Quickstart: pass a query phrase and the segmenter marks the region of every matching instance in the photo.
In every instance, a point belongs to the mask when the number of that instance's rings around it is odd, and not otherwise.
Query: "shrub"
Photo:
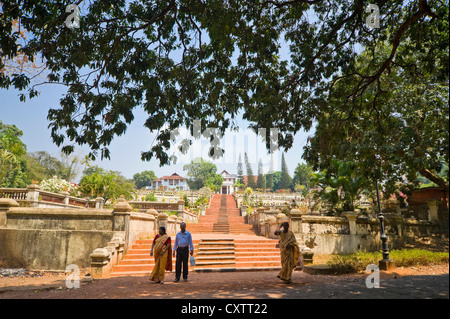
[[[146,201],[157,201],[157,199],[154,194],[155,193],[153,193],[146,195],[145,198]]]
[[[449,262],[449,252],[435,252],[419,249],[405,249],[403,250],[392,250],[390,253],[390,259],[394,261],[397,267],[426,266],[431,265],[444,264]],[[350,255],[339,255],[333,256],[331,260],[327,263],[332,269],[335,274],[343,274],[364,271],[369,264],[374,264],[378,265],[378,263],[382,258],[382,252],[358,252]]]
[[[78,186],[75,184],[71,183],[66,180],[59,178],[56,176],[51,177],[51,178],[41,181],[40,186],[41,190],[47,191],[55,193],[60,193],[64,191],[68,191],[73,196],[77,195],[78,191]]]

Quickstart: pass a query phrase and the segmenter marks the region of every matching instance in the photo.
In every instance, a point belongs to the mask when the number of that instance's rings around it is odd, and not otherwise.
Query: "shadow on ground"
[[[293,284],[285,284],[276,278],[277,272],[269,271],[268,272],[216,273],[196,273],[190,274],[189,281],[173,283],[173,274],[167,274],[165,284],[151,283],[146,276],[132,277],[119,277],[96,280],[91,282],[83,281],[80,289],[66,289],[64,281],[56,281],[54,285],[43,287],[36,285],[17,287],[10,286],[6,289],[0,290],[0,299],[10,299],[14,298],[31,299],[51,298],[66,299],[112,299],[116,298],[131,299],[137,298],[172,299],[299,299],[356,299],[360,298],[367,299],[389,298],[402,299],[449,298],[449,274],[431,275],[401,276],[390,275],[381,277],[380,288],[367,288],[365,282],[367,274],[359,274],[340,276],[309,275],[301,272],[293,272]]]

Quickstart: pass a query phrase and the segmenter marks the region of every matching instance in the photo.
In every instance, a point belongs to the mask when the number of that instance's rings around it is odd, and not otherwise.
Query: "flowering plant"
[[[70,192],[69,193],[74,196],[78,193],[78,185],[71,183],[66,180],[56,177],[58,176],[54,176],[50,178],[42,181],[41,180],[40,187],[42,190],[56,193],[60,193],[64,191]]]
[[[308,213],[309,207],[308,203],[304,200],[303,200],[298,203],[298,208],[301,212],[305,214]]]

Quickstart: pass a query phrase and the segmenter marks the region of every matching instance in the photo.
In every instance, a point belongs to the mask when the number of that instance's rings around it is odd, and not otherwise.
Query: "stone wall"
[[[0,199],[0,267],[23,267],[28,269],[64,271],[68,265],[75,264],[82,269],[92,266],[92,262],[100,264],[107,262],[109,268],[118,261],[136,239],[143,238],[152,238],[157,234],[159,226],[165,224],[168,233],[172,236],[180,230],[179,225],[184,219],[170,216],[163,212],[159,213],[155,210],[151,209],[144,213],[132,211],[132,207],[122,198],[113,210],[101,209],[91,209],[20,207],[14,199]],[[103,271],[106,267],[100,267]]]
[[[89,266],[89,254],[97,248],[106,245],[114,237],[125,238],[126,215],[115,214],[109,210],[86,209],[85,211],[78,209],[66,209],[60,210],[44,208],[29,208],[13,207],[8,210],[6,224],[0,226],[0,257],[1,263],[15,267],[23,267],[31,269],[64,270],[68,264],[77,264],[81,269]]]
[[[270,238],[278,238],[272,233],[284,220],[288,219],[291,229],[295,234],[302,248],[311,249],[316,255],[337,254],[348,254],[358,251],[375,251],[381,249],[380,230],[379,220],[350,212],[345,212],[342,217],[319,216],[302,214],[299,210],[292,209],[288,218],[278,210],[271,208],[259,208],[248,216],[248,223],[252,224],[259,228],[261,235]],[[435,220],[424,220],[406,219],[399,215],[386,216],[385,223],[389,249],[397,249],[402,247],[407,243],[413,241],[416,237],[435,233],[440,231],[439,223]]]

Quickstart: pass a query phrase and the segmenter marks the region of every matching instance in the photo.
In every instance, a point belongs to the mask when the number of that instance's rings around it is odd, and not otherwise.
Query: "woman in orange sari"
[[[172,264],[171,239],[166,233],[165,227],[159,227],[159,234],[155,236],[152,246],[151,250],[150,255],[155,257],[155,265],[153,269],[149,279],[152,281],[163,284],[166,270],[172,271]]]
[[[280,236],[280,240],[279,245],[280,249],[281,259],[282,268],[280,272],[277,277],[284,281],[286,283],[292,283],[292,273],[296,266],[300,256],[300,250],[297,241],[293,232],[289,230],[289,223],[285,222],[281,224],[279,229],[275,231],[275,235]]]

